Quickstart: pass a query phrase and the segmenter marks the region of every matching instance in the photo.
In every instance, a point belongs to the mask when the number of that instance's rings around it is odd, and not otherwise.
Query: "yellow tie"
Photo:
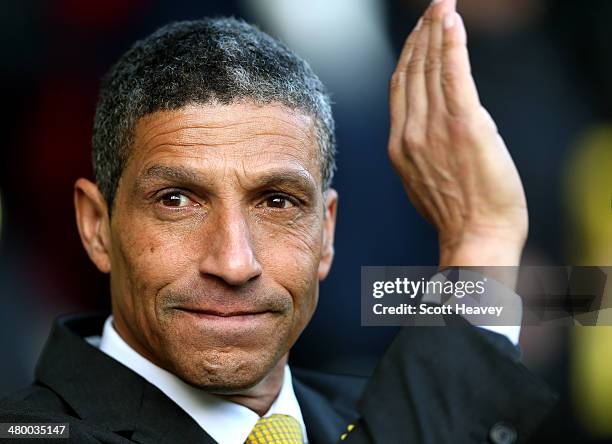
[[[303,439],[301,429],[299,422],[289,415],[274,414],[268,417],[260,418],[254,427],[244,444],[303,444]]]

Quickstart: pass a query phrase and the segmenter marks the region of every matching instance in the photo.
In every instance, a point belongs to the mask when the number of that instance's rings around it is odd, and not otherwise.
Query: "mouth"
[[[235,310],[227,311],[212,309],[205,309],[185,307],[176,307],[175,309],[180,312],[187,314],[202,320],[218,322],[242,322],[257,321],[267,316],[274,314],[274,312],[270,310]]]

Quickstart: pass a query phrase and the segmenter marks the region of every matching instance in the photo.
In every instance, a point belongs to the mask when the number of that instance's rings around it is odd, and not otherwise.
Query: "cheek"
[[[157,226],[153,223],[148,223],[141,218],[130,218],[140,223],[123,223],[117,237],[117,249],[114,259],[120,262],[120,267],[113,267],[112,277],[117,276],[121,290],[120,294],[123,299],[130,299],[132,307],[151,307],[147,311],[154,311],[155,298],[160,289],[180,278],[190,262],[185,235],[179,231]]]
[[[279,285],[286,289],[290,294],[293,300],[294,310],[294,324],[305,324],[311,317],[317,302],[318,290],[318,268],[321,256],[321,235],[320,224],[314,223],[291,229],[283,229],[272,232],[268,232],[265,238],[258,242],[259,258],[265,273]]]
[[[167,226],[163,227],[150,226],[140,228],[139,238],[133,248],[137,255],[134,260],[138,262],[142,274],[142,278],[158,288],[179,279],[194,262],[193,251],[196,242],[193,235],[182,230]]]

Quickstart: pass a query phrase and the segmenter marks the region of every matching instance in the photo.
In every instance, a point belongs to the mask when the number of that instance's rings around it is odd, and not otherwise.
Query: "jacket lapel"
[[[159,443],[163,444],[188,443],[216,444],[216,442],[189,416],[176,404],[154,386],[147,383],[143,390],[142,403],[132,440],[141,443]]]
[[[346,427],[350,420],[346,415],[341,415],[324,396],[310,388],[294,376],[293,381],[294,391],[298,400],[306,428],[310,444],[326,444],[337,443],[342,432]]]
[[[215,444],[214,440],[200,428],[192,418],[158,389],[135,373],[86,342],[85,337],[100,334],[106,315],[99,315],[94,317],[63,317],[56,322],[39,360],[36,371],[36,379],[57,393],[75,412],[77,416],[90,423],[140,443],[171,443],[182,442]]]

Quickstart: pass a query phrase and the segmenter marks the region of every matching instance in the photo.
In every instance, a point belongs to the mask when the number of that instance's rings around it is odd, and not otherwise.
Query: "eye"
[[[294,202],[288,197],[283,195],[273,195],[268,197],[265,201],[265,206],[270,207],[268,208],[285,209],[290,208],[295,206]]]
[[[161,196],[159,200],[163,206],[169,207],[173,207],[177,208],[191,206],[196,206],[197,204],[195,203],[188,197],[184,194],[179,192],[170,192]]]

